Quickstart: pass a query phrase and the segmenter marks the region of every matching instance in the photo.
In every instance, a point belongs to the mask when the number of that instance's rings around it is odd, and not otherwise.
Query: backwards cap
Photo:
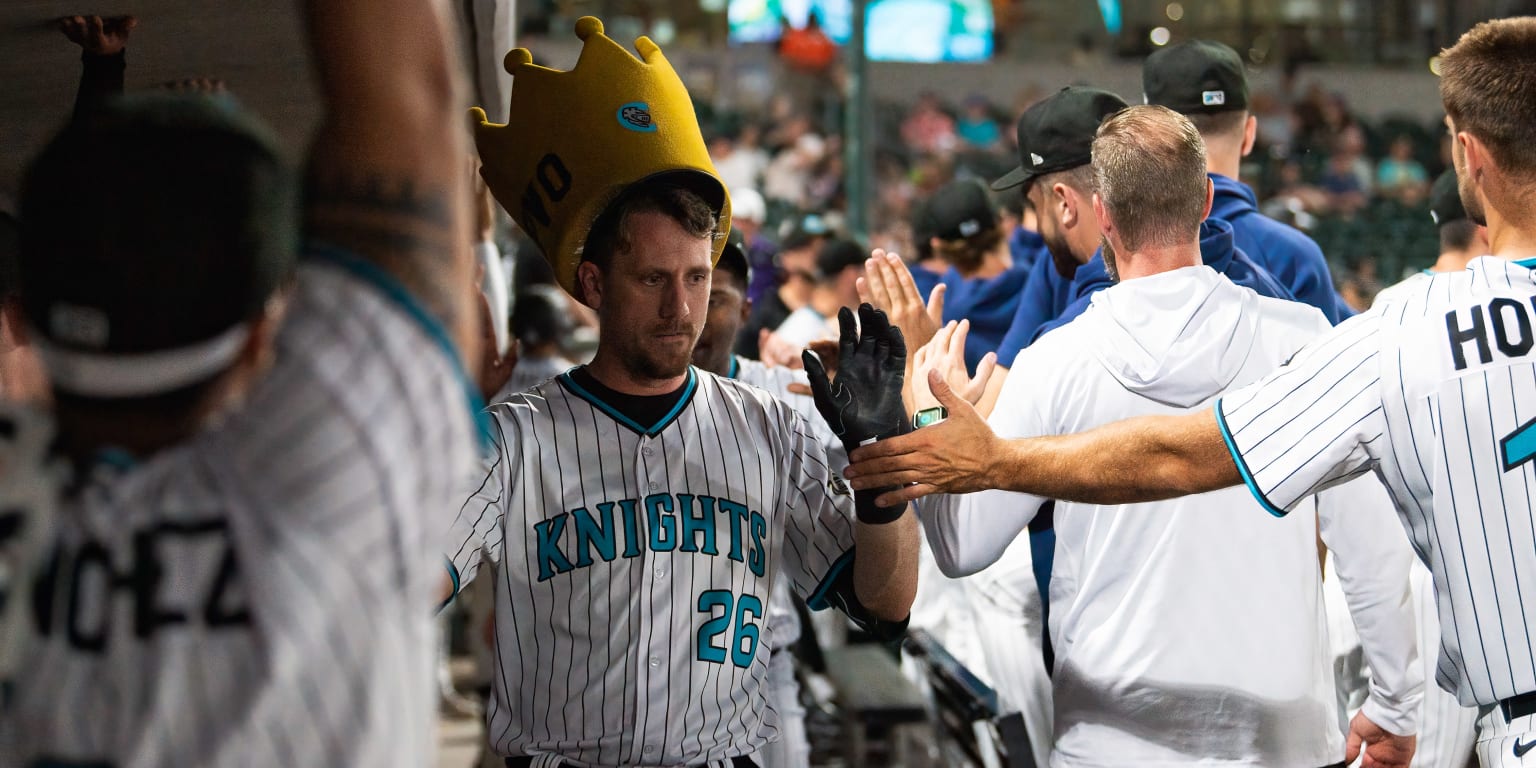
[[[475,139],[482,161],[482,175],[493,195],[541,250],[563,288],[578,297],[576,273],[589,231],[603,210],[627,187],[641,181],[664,178],[695,190],[719,216],[712,257],[718,261],[730,227],[730,201],[709,156],[688,91],[657,45],[644,36],[635,41],[639,59],[603,33],[602,21],[590,16],[577,20],[574,32],[584,43],[576,68],[565,72],[534,65],[528,49],[514,49],[505,57],[505,70],[514,77],[508,124],[491,124],[480,108],[471,109]]]

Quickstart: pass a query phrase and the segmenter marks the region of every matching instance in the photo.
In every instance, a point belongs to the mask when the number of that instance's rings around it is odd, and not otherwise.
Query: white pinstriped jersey
[[[771,365],[734,355],[731,378],[760,388],[789,405],[804,417],[813,434],[826,447],[829,468],[840,475],[848,463],[846,450],[817,410],[812,397],[788,391],[791,384],[806,384],[808,380],[804,371]],[[776,650],[786,647],[799,639],[802,632],[800,620],[787,589],[777,588],[772,591],[768,608],[768,622],[773,640],[770,647]]]
[[[382,272],[349,256],[335,254],[322,265],[306,261],[277,343],[275,367],[256,384],[246,403],[220,423],[140,462],[102,462],[59,507],[51,562],[40,577],[32,619],[39,635],[16,685],[15,705],[3,724],[18,754],[0,757],[2,765],[203,766],[423,766],[435,758],[435,629],[431,612],[442,579],[438,532],[427,515],[451,499],[476,456],[464,377],[445,334]]]
[[[491,745],[501,755],[560,754],[577,765],[686,765],[750,754],[777,735],[776,718],[761,694],[771,640],[761,628],[772,584],[781,572],[814,609],[835,598],[830,590],[839,573],[852,566],[853,498],[828,473],[825,450],[798,413],[760,389],[691,369],[682,400],[658,424],[640,426],[580,386],[568,373],[491,408],[495,450],[453,527],[448,557],[461,583],[475,576],[481,548],[497,563],[496,660],[487,726]]]
[[[1534,260],[1516,262],[1484,257],[1473,260],[1465,271],[1433,275],[1413,292],[1342,324],[1262,382],[1229,395],[1217,404],[1218,419],[1247,485],[1270,509],[1287,509],[1316,490],[1373,469],[1389,488],[1416,552],[1433,572],[1442,628],[1437,679],[1465,705],[1486,704],[1536,689],[1536,516],[1532,510],[1536,438],[1536,335],[1533,331]]]

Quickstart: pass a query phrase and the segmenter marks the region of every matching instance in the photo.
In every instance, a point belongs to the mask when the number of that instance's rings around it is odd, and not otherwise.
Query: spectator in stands
[[[826,153],[826,142],[816,133],[805,133],[797,137],[793,144],[779,151],[764,170],[762,192],[768,200],[779,201],[799,210],[809,209],[807,191],[814,171]]]
[[[1381,195],[1398,199],[1411,205],[1422,199],[1427,183],[1427,174],[1422,164],[1414,158],[1414,143],[1411,137],[1405,134],[1396,136],[1391,142],[1387,156],[1381,160],[1376,169],[1376,191]]]
[[[828,72],[837,59],[838,46],[822,29],[818,13],[811,9],[804,27],[795,28],[785,18],[778,47],[779,56],[793,68],[801,72],[824,74]]]
[[[1331,211],[1346,217],[1352,217],[1368,203],[1374,179],[1369,160],[1364,157],[1364,138],[1358,126],[1350,125],[1341,132],[1333,146],[1333,151],[1319,179],[1319,186],[1328,196],[1328,206]]]
[[[1352,315],[1335,294],[1327,261],[1319,246],[1302,232],[1261,215],[1254,191],[1238,179],[1242,159],[1253,150],[1259,121],[1249,113],[1248,83],[1242,60],[1234,50],[1218,41],[1194,40],[1159,50],[1147,58],[1143,70],[1143,91],[1149,104],[1166,106],[1187,116],[1199,131],[1207,149],[1208,174],[1214,189],[1210,216],[1232,225],[1235,246],[1277,279],[1295,298],[1318,308],[1334,324]]]
[[[924,154],[945,153],[952,151],[957,143],[957,139],[954,120],[943,108],[937,95],[927,92],[920,94],[901,125],[901,136],[908,149]]]
[[[956,133],[961,140],[971,147],[982,150],[996,148],[1001,141],[1002,133],[993,113],[992,104],[981,94],[972,94],[966,98],[962,114],[955,126]]]
[[[1257,121],[1257,136],[1255,142],[1257,146],[1267,148],[1277,157],[1289,156],[1297,131],[1297,120],[1294,113],[1286,109],[1274,91],[1261,91],[1254,94],[1250,111]]]
[[[738,135],[733,133],[720,133],[709,142],[710,159],[728,190],[757,189],[769,161],[768,155],[759,148],[738,140]]]
[[[731,189],[730,194],[732,202],[732,231],[740,233],[746,246],[746,252],[751,273],[751,284],[748,288],[747,299],[755,304],[775,288],[774,262],[779,246],[761,230],[767,217],[766,204],[761,194],[752,188],[741,189]]]

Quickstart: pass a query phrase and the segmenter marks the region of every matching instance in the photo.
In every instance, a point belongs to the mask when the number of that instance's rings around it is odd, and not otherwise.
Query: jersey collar
[[[676,403],[662,418],[648,427],[641,425],[576,382],[568,371],[559,375],[556,379],[573,394],[597,408],[618,423],[645,437],[653,437],[662,431],[674,421],[691,400],[697,389],[697,378],[694,367],[690,366],[687,372],[687,379],[685,386]]]

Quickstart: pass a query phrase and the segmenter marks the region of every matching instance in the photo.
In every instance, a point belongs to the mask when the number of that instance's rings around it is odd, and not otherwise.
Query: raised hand
[[[892,324],[901,330],[911,350],[925,346],[941,326],[945,287],[941,284],[935,287],[926,304],[916,286],[909,269],[899,256],[876,248],[865,264],[865,275],[856,283],[861,300],[886,313]]]
[[[125,49],[131,30],[137,26],[137,19],[132,16],[123,16],[103,18],[99,16],[72,16],[59,19],[61,30],[70,41],[79,45],[89,55],[114,55],[121,52]]]
[[[988,352],[979,363],[975,375],[970,375],[965,362],[965,346],[970,326],[968,319],[957,322],[951,322],[942,327],[932,340],[913,355],[913,372],[907,383],[912,396],[911,409],[915,411],[940,405],[927,385],[929,371],[936,370],[959,396],[973,405],[977,404],[985,392],[990,379],[996,368],[996,354]]]

